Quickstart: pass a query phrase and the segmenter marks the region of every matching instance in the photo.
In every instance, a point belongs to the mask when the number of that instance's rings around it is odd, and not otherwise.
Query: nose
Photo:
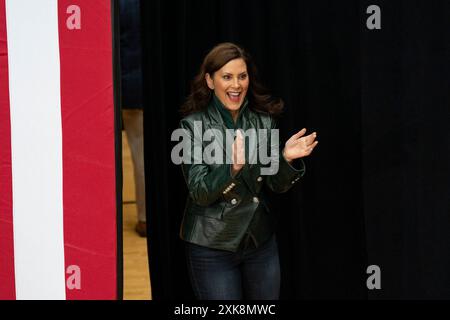
[[[233,88],[239,88],[240,86],[240,82],[238,78],[234,78],[233,84]]]

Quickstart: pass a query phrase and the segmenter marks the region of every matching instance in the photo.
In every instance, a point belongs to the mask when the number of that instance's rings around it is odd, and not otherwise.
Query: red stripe
[[[66,289],[67,299],[116,299],[116,227],[115,150],[112,57],[112,40],[110,0],[93,1],[89,0],[58,0],[61,77],[61,102],[63,137],[63,191],[65,254],[66,271],[69,265],[79,266],[81,270],[81,289]],[[81,10],[81,30],[69,30],[65,22],[71,15],[66,12],[69,5],[78,5]]]
[[[0,0],[0,300],[15,299],[14,253],[13,234],[12,192],[11,144],[9,90],[7,44],[6,19],[5,0]]]

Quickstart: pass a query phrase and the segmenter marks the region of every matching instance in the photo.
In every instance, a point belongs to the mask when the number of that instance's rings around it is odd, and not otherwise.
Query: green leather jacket
[[[232,164],[218,164],[194,163],[182,165],[183,172],[189,191],[180,233],[181,239],[199,245],[211,248],[236,252],[246,236],[252,239],[256,247],[270,238],[274,231],[274,215],[270,211],[267,205],[263,190],[263,184],[267,185],[272,191],[279,193],[286,192],[296,183],[305,172],[304,162],[300,159],[298,170],[289,164],[279,151],[279,171],[273,175],[261,175],[261,164],[246,163],[237,175],[233,177],[231,173]],[[225,130],[230,127],[230,120],[227,116],[226,110],[215,95],[209,105],[204,111],[194,113],[182,119],[180,125],[185,129],[193,144],[197,142],[205,147],[208,143],[201,141],[195,141],[195,129],[194,122],[201,122],[203,131],[210,129],[218,129],[225,137]],[[249,108],[246,101],[242,106],[236,125],[245,132],[249,128],[262,129],[275,129],[275,122],[270,116],[254,112]]]

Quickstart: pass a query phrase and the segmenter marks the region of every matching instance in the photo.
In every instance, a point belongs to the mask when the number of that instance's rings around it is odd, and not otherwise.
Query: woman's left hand
[[[318,133],[314,132],[307,136],[303,137],[307,130],[304,128],[294,135],[287,141],[283,150],[283,155],[286,160],[290,162],[296,159],[304,157],[309,156],[318,143],[318,141],[315,141]]]

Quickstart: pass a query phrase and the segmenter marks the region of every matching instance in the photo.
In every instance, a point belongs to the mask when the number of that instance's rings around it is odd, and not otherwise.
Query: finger
[[[232,146],[232,152],[233,158],[236,156],[239,149],[239,147],[240,141],[238,136],[236,136],[236,138],[233,143]]]
[[[233,153],[233,164],[245,164],[245,155],[242,148],[242,150],[237,149],[237,146]]]
[[[242,134],[240,130],[239,129],[235,131],[234,141],[236,142],[238,140],[242,138]]]
[[[307,148],[309,149],[307,149],[310,154],[318,144],[318,141],[316,141]]]
[[[313,143],[317,136],[317,132],[316,134],[315,132],[305,137],[299,139],[296,141],[302,141],[307,145],[305,146],[309,146]]]
[[[317,133],[315,132],[313,133],[307,137],[307,145],[310,145],[314,143],[314,141],[317,137]]]
[[[298,152],[305,155],[309,155],[317,145],[318,143],[318,141],[315,141],[312,145],[305,147],[304,145],[300,144],[297,145],[297,152]]]
[[[234,163],[239,164],[245,164],[245,154],[244,137],[241,130],[237,130],[236,137],[236,162]]]
[[[238,131],[236,139],[237,150],[241,150],[243,148],[244,144],[244,139],[240,131]]]
[[[288,141],[293,141],[297,140],[301,137],[306,133],[306,128],[304,128],[302,129],[291,137]]]

